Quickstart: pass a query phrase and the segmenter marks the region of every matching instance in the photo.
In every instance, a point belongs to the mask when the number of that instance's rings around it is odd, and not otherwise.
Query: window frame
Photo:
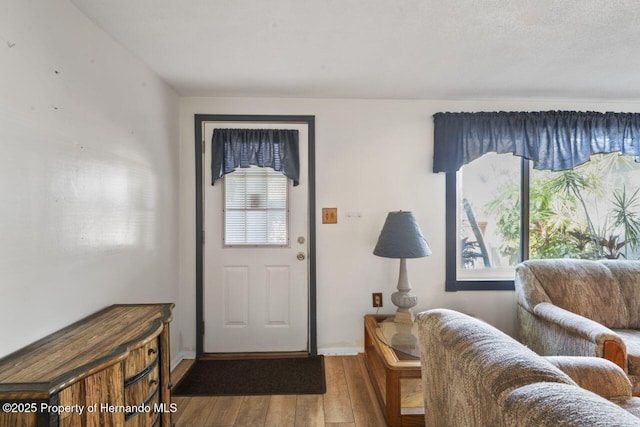
[[[445,292],[468,291],[511,291],[515,290],[514,280],[492,280],[472,279],[458,280],[457,273],[457,241],[459,237],[457,226],[458,221],[457,192],[457,176],[459,172],[446,172],[445,177],[445,198],[446,220],[445,228],[446,236],[445,245],[446,273]],[[530,161],[521,157],[520,187],[521,191],[520,246],[520,261],[528,259],[529,235],[529,199]]]

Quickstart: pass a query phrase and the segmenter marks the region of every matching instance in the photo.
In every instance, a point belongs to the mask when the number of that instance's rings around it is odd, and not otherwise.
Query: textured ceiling
[[[144,62],[182,95],[197,96],[248,96],[434,99],[522,98],[640,99],[640,2],[632,0],[328,0],[71,0],[82,12]]]

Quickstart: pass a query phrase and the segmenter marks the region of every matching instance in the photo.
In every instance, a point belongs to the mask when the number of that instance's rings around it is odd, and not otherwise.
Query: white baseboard
[[[318,348],[318,354],[328,356],[343,356],[356,355],[364,352],[363,348],[359,347],[330,347],[326,348]],[[170,366],[172,371],[176,368],[181,361],[185,359],[195,359],[196,357],[195,352],[188,352],[181,352],[176,356],[172,358]]]
[[[332,355],[339,356],[356,355],[364,351],[362,347],[330,347],[326,348],[318,348],[318,354],[330,356]]]
[[[171,360],[170,367],[171,371],[173,371],[182,360],[187,359],[195,359],[195,352],[181,352]]]

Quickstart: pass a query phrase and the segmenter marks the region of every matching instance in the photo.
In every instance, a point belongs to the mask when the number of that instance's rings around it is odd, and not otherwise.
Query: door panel
[[[249,322],[249,270],[248,266],[224,266],[224,279],[223,286],[224,304],[222,308],[224,312],[224,327],[246,327]]]
[[[266,269],[267,282],[266,280],[267,296],[267,320],[266,324],[269,326],[289,326],[289,317],[290,304],[289,297],[291,292],[290,285],[290,270],[289,266],[267,266]]]
[[[274,352],[285,351],[308,351],[308,297],[309,293],[308,272],[308,199],[307,124],[285,123],[205,122],[203,132],[206,146],[204,158],[203,194],[205,243],[203,248],[204,284],[203,288],[205,332],[203,343],[205,353]],[[213,129],[224,128],[269,128],[298,129],[300,148],[300,185],[293,187],[289,180],[289,244],[284,247],[223,247],[223,225],[224,177],[211,186],[210,149]],[[301,251],[305,256],[302,261],[296,257]]]

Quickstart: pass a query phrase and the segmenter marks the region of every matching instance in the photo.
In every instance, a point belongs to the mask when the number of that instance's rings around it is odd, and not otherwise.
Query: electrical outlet
[[[372,293],[372,304],[374,308],[378,307],[382,307],[383,305],[382,293],[380,292],[376,293]]]

